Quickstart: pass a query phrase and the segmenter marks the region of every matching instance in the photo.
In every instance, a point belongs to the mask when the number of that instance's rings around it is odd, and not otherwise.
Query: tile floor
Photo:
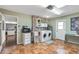
[[[9,47],[5,47],[3,51],[2,50],[2,54],[79,54],[79,45],[74,44],[70,43],[63,43],[65,42],[57,39],[52,41],[54,42],[51,44],[42,43],[34,44],[30,44],[23,46],[25,45],[16,45]]]

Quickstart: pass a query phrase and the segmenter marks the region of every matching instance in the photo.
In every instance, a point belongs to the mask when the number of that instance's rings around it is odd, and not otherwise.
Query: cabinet
[[[31,42],[31,33],[22,33],[23,38],[22,36],[23,42],[24,45],[32,43]]]

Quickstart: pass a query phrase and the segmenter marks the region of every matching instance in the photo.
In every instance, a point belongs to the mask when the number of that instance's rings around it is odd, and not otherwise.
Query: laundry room
[[[78,6],[72,5],[74,6],[70,5],[64,5],[59,7],[59,5],[45,5],[47,6],[39,5],[0,5],[0,53],[3,54],[71,54],[69,53],[74,54],[74,53],[78,54],[79,52],[79,48],[78,46],[79,42],[78,38],[79,40],[79,4]]]

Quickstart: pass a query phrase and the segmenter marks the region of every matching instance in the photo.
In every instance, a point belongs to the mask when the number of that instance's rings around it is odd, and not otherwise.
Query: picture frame
[[[79,17],[72,17],[71,20],[71,31],[78,31],[79,29]]]

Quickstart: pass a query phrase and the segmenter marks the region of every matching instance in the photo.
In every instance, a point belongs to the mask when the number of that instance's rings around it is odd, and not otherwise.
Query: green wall
[[[76,32],[75,31],[71,31],[71,22],[70,21],[72,20],[69,20],[73,17],[79,16],[79,13],[75,13],[70,15],[60,17],[49,19],[49,22],[48,22],[51,27],[52,25],[53,29],[53,34],[55,38],[56,34],[56,20],[65,20],[66,22],[66,34],[76,34]]]
[[[21,29],[23,25],[28,26],[31,28],[32,28],[32,16],[30,15],[28,15],[20,13],[9,11],[4,9],[0,9],[0,12],[3,14],[11,15],[19,17],[18,18],[18,44],[22,43],[23,39],[22,41],[22,36]],[[42,20],[42,22],[47,22],[45,18],[41,18]]]
[[[9,11],[4,9],[0,9],[0,12],[3,14],[11,15],[19,17],[18,18],[18,27],[19,25],[18,30],[18,44],[22,43],[22,36],[21,29],[24,24],[26,27],[26,25],[30,27],[31,29],[32,25],[32,17],[29,15],[27,15],[15,12]]]

